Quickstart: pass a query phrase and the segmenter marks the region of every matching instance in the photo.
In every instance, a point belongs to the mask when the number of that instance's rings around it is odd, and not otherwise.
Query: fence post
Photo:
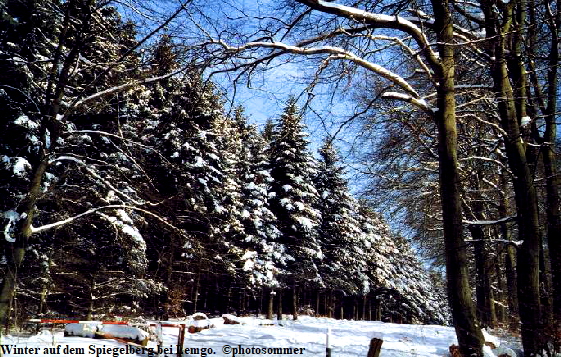
[[[183,347],[184,343],[185,333],[185,324],[181,324],[180,327],[178,339],[178,344],[177,348],[178,348],[177,352],[177,356],[180,357],[182,356]]]
[[[162,321],[159,321],[156,326],[156,336],[158,349],[157,351],[160,351],[163,346],[163,328],[161,322]],[[157,353],[159,356],[159,352]]]
[[[383,341],[382,339],[374,338],[371,339],[370,347],[368,352],[367,357],[379,357],[381,349],[381,344],[382,346]]]
[[[326,357],[331,357],[331,351],[332,351],[330,343],[331,328],[329,327],[328,326],[326,337]]]

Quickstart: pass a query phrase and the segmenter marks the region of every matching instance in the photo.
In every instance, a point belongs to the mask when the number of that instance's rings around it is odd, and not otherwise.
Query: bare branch
[[[142,213],[157,219],[157,220],[176,231],[183,234],[181,230],[170,223],[164,218],[158,215],[139,207],[126,205],[108,205],[90,209],[84,212],[72,217],[63,220],[48,224],[43,225],[39,227],[35,227],[31,226],[31,230],[33,234],[42,232],[69,224],[79,219],[87,216],[102,210],[123,209],[128,209],[138,211]]]
[[[393,16],[382,14],[377,14],[351,7],[321,0],[296,0],[299,2],[319,11],[339,16],[368,25],[374,28],[389,28],[402,31],[412,36],[422,50],[430,66],[434,69],[438,68],[440,62],[436,53],[430,48],[430,44],[427,38],[421,29],[409,20],[399,16]]]
[[[269,48],[279,50],[283,53],[289,53],[306,55],[323,54],[328,54],[330,59],[339,60],[349,60],[360,66],[373,72],[390,81],[408,93],[415,98],[421,97],[404,78],[397,74],[379,65],[366,60],[358,56],[351,52],[338,47],[330,46],[321,46],[308,48],[290,45],[280,42],[267,42],[261,41],[253,42],[249,42],[241,46],[231,46],[221,40],[211,40],[211,43],[220,45],[228,51],[235,53],[239,53],[252,48]]]

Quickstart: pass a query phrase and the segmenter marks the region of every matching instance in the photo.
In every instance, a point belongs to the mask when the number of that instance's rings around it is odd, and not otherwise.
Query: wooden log
[[[383,341],[382,339],[374,338],[372,339],[371,340],[369,350],[367,356],[368,357],[379,357]]]

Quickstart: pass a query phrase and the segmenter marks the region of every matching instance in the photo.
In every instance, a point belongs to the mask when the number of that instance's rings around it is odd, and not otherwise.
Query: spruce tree
[[[320,158],[318,172],[314,181],[319,197],[316,206],[321,215],[321,222],[318,228],[320,242],[324,256],[320,269],[321,275],[327,289],[332,290],[343,290],[350,294],[362,293],[363,286],[369,286],[364,274],[364,265],[362,261],[364,255],[357,251],[359,248],[357,240],[361,233],[359,223],[356,219],[356,201],[351,197],[347,183],[344,177],[344,171],[339,162],[337,154],[330,141],[326,139],[320,151]]]
[[[238,109],[234,118],[240,134],[241,144],[241,149],[238,155],[238,166],[237,175],[240,181],[242,207],[240,220],[244,227],[244,235],[237,243],[241,257],[241,263],[248,276],[249,284],[254,287],[266,287],[271,288],[280,286],[277,277],[283,268],[284,252],[285,248],[278,240],[280,232],[277,227],[276,218],[270,208],[270,201],[269,194],[272,181],[269,168],[269,162],[266,152],[266,143],[253,125],[248,125],[242,110]]]
[[[318,231],[321,215],[316,206],[319,197],[313,182],[316,172],[316,163],[308,149],[308,145],[301,121],[301,116],[297,108],[295,99],[290,99],[279,121],[274,130],[269,149],[269,156],[272,181],[270,197],[271,209],[277,218],[277,222],[280,233],[279,242],[286,247],[286,256],[287,270],[291,273],[281,278],[285,284],[294,289],[293,296],[293,313],[296,319],[297,310],[296,291],[299,286],[318,286],[322,284],[318,266],[323,257]]]

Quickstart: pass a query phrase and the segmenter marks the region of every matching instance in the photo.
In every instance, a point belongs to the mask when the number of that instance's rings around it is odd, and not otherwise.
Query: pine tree
[[[236,244],[240,251],[243,268],[248,274],[249,284],[254,287],[267,287],[271,288],[280,286],[276,276],[281,273],[285,264],[284,259],[285,247],[277,241],[280,233],[277,227],[276,218],[270,209],[270,203],[269,192],[272,181],[269,169],[269,162],[266,152],[266,144],[254,126],[248,125],[242,111],[237,109],[234,120],[237,124],[240,135],[241,145],[237,161],[237,175],[240,180],[242,207],[240,220],[244,228],[244,235]]]
[[[286,285],[293,288],[293,314],[296,319],[297,307],[296,294],[298,286],[320,286],[322,282],[319,273],[318,264],[323,258],[318,232],[321,216],[319,211],[315,208],[318,198],[318,194],[313,184],[313,180],[316,174],[316,166],[315,161],[307,149],[308,144],[299,113],[294,99],[290,99],[274,131],[273,136],[269,149],[269,157],[271,168],[271,176],[273,180],[271,187],[271,210],[277,218],[278,228],[280,232],[279,242],[286,247],[287,269],[291,274],[280,278]]]
[[[381,314],[378,318],[398,319],[404,321],[427,323],[446,323],[449,319],[449,314],[446,305],[446,301],[439,299],[439,291],[432,286],[429,273],[422,266],[415,256],[408,244],[404,239],[391,234],[389,228],[378,215],[365,205],[361,204],[358,210],[358,218],[362,230],[361,245],[368,267],[367,271],[370,278],[369,295],[377,301],[378,310]]]
[[[352,295],[362,293],[364,287],[369,285],[364,275],[364,264],[360,261],[363,256],[358,250],[357,239],[360,235],[359,223],[356,219],[356,204],[349,192],[343,169],[340,165],[337,154],[330,141],[326,139],[320,151],[320,161],[317,175],[314,181],[319,197],[316,207],[321,214],[321,223],[318,228],[320,242],[324,256],[320,269],[321,276],[327,288],[331,290],[343,290]]]

